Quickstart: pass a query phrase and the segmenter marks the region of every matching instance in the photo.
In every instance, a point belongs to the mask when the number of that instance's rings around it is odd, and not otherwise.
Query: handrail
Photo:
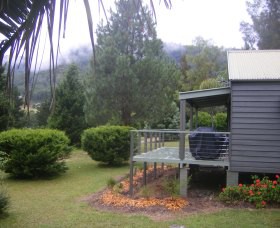
[[[188,131],[183,131],[175,129],[154,129],[156,130],[150,129],[143,129],[139,130],[131,130],[131,132],[142,133],[176,133],[174,134],[179,133],[189,134],[196,133],[211,134],[215,133],[213,134],[231,134],[231,132],[217,132],[219,131],[211,132],[196,131],[192,131],[186,130]]]

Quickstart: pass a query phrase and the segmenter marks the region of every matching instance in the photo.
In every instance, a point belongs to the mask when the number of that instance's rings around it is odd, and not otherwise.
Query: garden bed
[[[178,192],[166,188],[166,183],[169,180],[173,181],[177,175],[177,169],[173,167],[165,167],[163,171],[160,167],[157,170],[158,177],[154,180],[152,168],[148,169],[147,176],[147,183],[146,187],[143,187],[143,180],[142,171],[138,171],[134,177],[134,187],[135,191],[133,197],[130,197],[128,193],[129,189],[129,183],[128,179],[119,180],[116,185],[112,188],[109,187],[97,193],[90,196],[85,199],[91,205],[95,208],[100,210],[129,213],[143,214],[156,219],[171,218],[176,215],[181,214],[185,215],[199,213],[206,213],[218,211],[227,208],[255,208],[249,204],[240,204],[228,206],[219,201],[218,196],[224,184],[225,175],[223,171],[219,170],[209,171],[203,171],[196,175],[191,182],[187,198],[182,198],[178,196]]]

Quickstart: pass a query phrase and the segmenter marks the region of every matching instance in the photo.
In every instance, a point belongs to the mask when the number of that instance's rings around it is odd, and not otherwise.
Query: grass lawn
[[[129,167],[127,166],[115,168],[102,167],[88,157],[87,154],[81,151],[75,151],[67,162],[69,169],[66,174],[51,180],[28,181],[5,179],[5,183],[9,194],[11,198],[11,204],[8,216],[0,218],[0,227],[72,227],[164,227],[168,227],[173,224],[182,225],[190,227],[279,227],[280,221],[280,209],[270,210],[266,209],[262,210],[226,210],[216,213],[183,217],[179,215],[177,219],[172,221],[154,221],[147,217],[126,214],[102,212],[95,210],[86,203],[81,201],[82,198],[102,189],[110,177],[114,177],[128,173]]]

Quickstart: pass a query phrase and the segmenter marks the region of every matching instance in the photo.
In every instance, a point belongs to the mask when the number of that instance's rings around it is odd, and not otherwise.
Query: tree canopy
[[[85,108],[87,120],[91,125],[97,125],[109,122],[128,125],[142,122],[148,119],[151,121],[164,115],[169,111],[171,104],[174,99],[174,94],[177,88],[177,84],[180,73],[174,63],[164,55],[162,42],[156,36],[155,25],[151,16],[151,12],[144,5],[140,11],[139,6],[135,4],[133,0],[120,0],[116,2],[116,11],[111,11],[111,15],[106,25],[101,24],[97,30],[96,60],[92,76],[87,84],[87,93],[86,98],[87,102]]]
[[[245,49],[256,49],[254,48],[262,49],[280,49],[280,0],[253,0],[251,1],[247,1],[247,10],[252,20],[252,24],[243,21],[240,25],[240,29],[243,34],[243,39],[245,43]]]
[[[57,96],[57,100],[55,106],[54,113],[50,117],[48,121],[49,127],[65,131],[65,132],[70,139],[73,144],[80,144],[80,136],[83,130],[86,128],[83,108],[84,104],[84,90],[82,85],[78,78],[78,69],[75,65],[71,65],[66,73],[66,77],[61,84],[60,83],[56,90]]]
[[[218,78],[222,80],[227,74],[226,72],[227,66],[226,52],[223,48],[215,46],[209,40],[205,40],[201,37],[197,37],[194,41],[193,45],[186,46],[186,54],[182,57],[181,64],[182,72],[183,76],[181,79],[181,86],[183,91],[189,91],[198,89],[203,81],[213,78]],[[212,86],[215,86],[212,82]]]
[[[40,37],[44,17],[46,17],[49,41],[51,46],[49,55],[50,57],[50,79],[52,100],[55,100],[55,92],[56,78],[55,71],[56,61],[58,54],[60,37],[65,32],[69,4],[70,0],[29,0],[25,1],[19,0],[15,0],[11,1],[1,1],[0,8],[0,32],[5,37],[0,43],[0,66],[3,66],[4,55],[9,51],[9,59],[7,69],[7,93],[12,95],[13,85],[13,73],[17,62],[19,62],[24,58],[25,72],[25,90],[24,103],[29,109],[31,89],[30,86],[32,80],[30,72],[32,64],[34,64],[36,70],[38,54],[37,49]],[[87,14],[89,29],[89,35],[91,39],[92,46],[94,51],[94,44],[93,21],[89,1],[87,0],[83,0]],[[58,22],[58,38],[57,36],[58,44],[56,49],[53,44],[55,24]],[[142,0],[133,0],[140,10],[142,9]],[[103,11],[106,15],[102,0],[98,0],[98,7],[103,9]],[[55,14],[57,6],[59,9],[59,20],[55,20]],[[171,8],[171,0],[164,0],[166,7]],[[151,0],[150,4],[155,14],[153,0]],[[32,61],[35,56],[35,63]]]

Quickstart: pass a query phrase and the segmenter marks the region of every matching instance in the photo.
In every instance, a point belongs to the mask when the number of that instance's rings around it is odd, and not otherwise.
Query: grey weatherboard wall
[[[243,172],[280,173],[280,81],[231,81],[231,144],[230,167],[230,171]]]

